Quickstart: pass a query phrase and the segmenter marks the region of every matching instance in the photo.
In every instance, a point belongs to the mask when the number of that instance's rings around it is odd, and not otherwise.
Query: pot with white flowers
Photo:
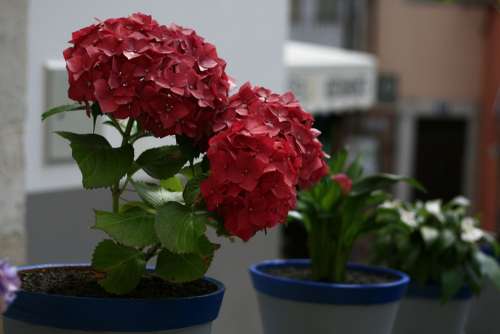
[[[469,203],[465,198],[459,197],[443,205],[440,200],[413,203],[388,202],[381,205],[378,219],[391,222],[379,234],[375,244],[375,262],[384,264],[408,273],[412,279],[407,295],[403,301],[395,325],[394,334],[415,334],[419,333],[434,334],[442,333],[455,334],[463,334],[469,311],[473,294],[479,294],[486,278],[490,279],[500,288],[500,269],[495,259],[481,251],[480,243],[495,244],[494,239],[478,227],[479,223],[477,219],[466,215]]]
[[[348,263],[354,242],[361,236],[380,228],[384,225],[375,221],[378,205],[391,197],[384,189],[400,181],[404,181],[416,187],[422,188],[417,182],[411,179],[388,174],[364,176],[359,159],[348,165],[348,153],[344,150],[335,154],[330,162],[330,173],[314,186],[300,192],[296,210],[290,213],[290,219],[302,222],[308,233],[310,259],[271,260],[256,264],[249,269],[259,301],[264,334],[342,333],[359,334],[390,334],[401,299],[405,294],[409,279],[406,274],[392,269]]]
[[[54,108],[43,114],[42,120],[60,113],[86,112],[89,117],[89,133],[57,132],[70,143],[73,156],[81,172],[85,189],[107,188],[111,193],[112,207],[109,211],[96,211],[94,228],[106,234],[108,238],[97,245],[90,264],[40,265],[19,268],[21,288],[12,304],[12,293],[17,284],[16,278],[7,279],[8,292],[4,291],[4,277],[0,276],[0,294],[10,306],[5,314],[4,327],[6,334],[109,333],[147,333],[208,334],[223,301],[224,284],[205,275],[219,246],[207,237],[208,230],[213,229],[219,236],[249,239],[257,232],[284,222],[296,199],[295,188],[299,182],[313,182],[315,170],[322,168],[323,154],[317,140],[310,115],[302,110],[292,94],[277,95],[266,89],[245,84],[238,93],[229,97],[230,80],[225,72],[225,63],[217,54],[215,47],[198,36],[193,30],[174,25],[160,25],[149,16],[137,12],[129,17],[101,21],[73,33],[70,47],[64,51],[69,79],[69,97],[77,103]],[[136,151],[138,141],[147,136],[161,137],[174,136],[177,144],[150,148],[141,153]],[[98,121],[115,129],[121,136],[121,145],[113,147],[106,138],[93,132]],[[138,181],[139,170],[148,175],[149,182]],[[131,192],[138,194],[133,198],[122,198]],[[252,108],[255,103],[261,103],[264,108]]]

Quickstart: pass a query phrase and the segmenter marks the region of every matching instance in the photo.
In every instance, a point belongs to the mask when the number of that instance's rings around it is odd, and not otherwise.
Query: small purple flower
[[[8,306],[14,301],[16,291],[21,287],[21,282],[17,274],[17,269],[6,261],[0,259],[0,314],[5,312]]]

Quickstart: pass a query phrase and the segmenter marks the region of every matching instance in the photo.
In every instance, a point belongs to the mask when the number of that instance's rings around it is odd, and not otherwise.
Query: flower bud
[[[331,176],[331,179],[339,185],[341,189],[343,194],[346,195],[351,192],[352,186],[352,181],[346,174],[340,173],[341,174],[336,174]]]

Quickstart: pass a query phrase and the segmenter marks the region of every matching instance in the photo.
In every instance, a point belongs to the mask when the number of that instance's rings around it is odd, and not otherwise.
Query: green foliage
[[[171,192],[182,192],[184,187],[181,181],[178,177],[175,176],[170,178],[163,180],[160,181],[160,186],[165,189]]]
[[[116,294],[124,294],[134,290],[145,272],[146,260],[144,254],[138,250],[133,248],[117,244],[111,240],[103,240],[95,249],[92,260],[92,265],[96,270],[107,273],[105,278],[99,281],[99,284],[109,292]]]
[[[479,228],[479,223],[476,218],[467,216],[468,201],[461,196],[443,205],[439,200],[426,202],[404,203],[398,201],[382,203],[378,208],[376,220],[380,223],[384,223],[385,227],[378,232],[374,249],[374,262],[386,265],[407,272],[417,284],[423,285],[430,284],[437,284],[441,287],[443,303],[451,298],[461,289],[466,286],[470,287],[475,293],[479,293],[485,277],[490,279],[500,288],[500,269],[497,262],[494,258],[482,253],[480,245],[487,244],[491,247],[498,247],[490,235]]]
[[[139,208],[122,213],[113,213],[101,211],[95,211],[96,221],[94,228],[102,231],[108,234],[114,240],[126,246],[135,247],[145,247],[159,242],[154,229],[155,216],[152,214]]]
[[[324,178],[314,186],[307,190],[300,191],[296,210],[289,213],[289,220],[297,220],[303,222],[308,232],[309,240],[309,247],[312,264],[312,273],[315,280],[337,282],[344,282],[346,273],[346,267],[354,242],[363,235],[383,227],[384,223],[375,221],[377,205],[389,199],[390,195],[382,190],[398,182],[405,182],[422,190],[421,185],[413,179],[387,174],[379,174],[365,177],[360,159],[356,159],[348,165],[348,154],[346,150],[342,150],[333,155],[329,163],[331,175]],[[352,189],[343,188],[340,183],[331,178],[334,176],[340,176],[345,179],[352,181]]]
[[[398,182],[405,182],[417,189],[421,191],[425,191],[425,189],[419,182],[414,179],[397,175],[383,173],[367,177],[354,184],[352,190],[352,195],[357,196],[372,192],[378,189],[386,189],[391,186]]]
[[[164,249],[159,255],[155,273],[159,276],[168,281],[181,283],[195,280],[201,278],[207,271],[212,259],[212,255],[208,256],[204,256],[196,253],[184,254],[176,254]]]
[[[147,150],[140,155],[136,162],[147,174],[156,179],[167,179],[176,175],[189,160],[190,156],[186,154],[177,146],[161,146],[163,147],[154,148]]]
[[[155,226],[157,234],[163,246],[171,252],[178,254],[198,252],[203,241],[205,231],[208,218],[207,214],[197,212],[186,206],[176,202],[169,202],[158,209]]]
[[[193,163],[200,155],[199,149],[193,146],[190,140],[182,137],[176,137],[178,145],[157,147],[146,150],[134,161],[134,144],[138,139],[151,135],[146,132],[133,120],[120,121],[102,113],[98,103],[94,103],[89,107],[79,104],[66,105],[54,108],[43,114],[42,119],[64,112],[86,109],[93,122],[94,130],[98,118],[103,117],[103,123],[116,129],[122,137],[121,145],[115,148],[102,136],[95,134],[78,134],[67,132],[57,133],[70,142],[73,157],[80,168],[84,187],[88,188],[109,187],[113,201],[113,212],[96,211],[94,228],[107,234],[113,240],[104,240],[97,245],[92,258],[92,267],[104,276],[98,283],[107,291],[114,294],[126,294],[135,289],[146,272],[146,264],[157,257],[156,268],[150,273],[172,282],[186,282],[202,278],[208,269],[217,246],[209,241],[206,235],[207,226],[214,228],[218,234],[223,234],[223,226],[206,211],[200,192],[200,183],[206,176],[209,169],[208,159],[204,157],[199,163]],[[120,202],[124,191],[135,191],[141,200]],[[142,170],[155,180],[151,183],[134,180],[135,173]]]
[[[134,150],[132,145],[125,145],[114,149],[105,138],[96,134],[78,134],[67,132],[57,132],[58,135],[70,141],[70,145],[72,150],[72,155],[79,167],[82,174],[82,182],[84,187],[88,189],[90,188],[109,187],[119,182],[121,178],[125,176],[133,161],[134,157]]]
[[[183,196],[184,202],[188,205],[192,205],[197,206],[202,200],[200,190],[200,184],[206,177],[206,175],[197,175],[190,179],[187,183],[185,187],[183,192]]]
[[[44,121],[50,117],[58,114],[61,113],[72,111],[80,110],[84,110],[86,109],[85,105],[84,105],[77,103],[73,103],[75,104],[70,104],[62,105],[52,108],[42,114],[42,121]]]
[[[152,183],[143,182],[139,181],[131,181],[132,184],[140,198],[146,203],[155,208],[161,207],[163,205],[169,202],[177,202],[182,201],[182,192],[173,192],[166,189],[163,186]]]

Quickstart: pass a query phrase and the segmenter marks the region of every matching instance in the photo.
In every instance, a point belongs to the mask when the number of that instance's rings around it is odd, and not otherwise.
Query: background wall
[[[29,262],[51,262],[88,261],[92,248],[102,235],[89,229],[92,223],[92,208],[109,208],[109,195],[103,191],[80,191],[80,174],[74,165],[49,166],[44,163],[43,146],[44,131],[39,118],[45,107],[44,64],[49,60],[60,59],[62,50],[67,47],[71,32],[94,21],[94,17],[101,18],[124,16],[136,11],[149,13],[162,23],[174,22],[195,28],[199,33],[217,46],[220,56],[228,61],[228,73],[241,84],[248,80],[279,91],[285,87],[285,71],[282,58],[283,44],[287,36],[287,0],[261,1],[214,0],[209,1],[187,0],[180,1],[152,0],[135,1],[129,0],[86,1],[68,0],[31,0],[29,9],[28,48],[28,110],[25,139],[27,143],[25,153],[26,165],[28,253]],[[261,332],[257,311],[256,299],[247,274],[247,267],[250,263],[277,256],[278,248],[277,230],[265,236],[261,234],[247,244],[223,242],[223,246],[216,256],[210,275],[222,280],[228,287],[220,317],[214,325],[214,334],[253,334]]]
[[[25,114],[26,74],[26,35],[28,4],[28,0],[0,0],[0,137],[0,259],[6,258],[16,263],[22,263],[25,259],[25,238],[24,217],[25,209],[23,141],[23,122]],[[0,334],[4,331],[1,317],[0,316]]]
[[[480,95],[481,83],[481,68],[482,52],[484,40],[483,36],[485,27],[485,10],[481,7],[477,7],[429,3],[405,0],[379,0],[375,6],[377,27],[375,31],[375,49],[379,62],[381,72],[394,72],[400,79],[400,91],[401,97],[422,97],[426,98],[461,102],[465,100],[477,101]]]
[[[25,110],[26,76],[26,39],[27,1],[9,0],[1,0],[0,6],[0,79],[0,131],[0,259],[5,257],[16,262],[21,262],[24,258],[24,179],[23,138],[22,133]]]

